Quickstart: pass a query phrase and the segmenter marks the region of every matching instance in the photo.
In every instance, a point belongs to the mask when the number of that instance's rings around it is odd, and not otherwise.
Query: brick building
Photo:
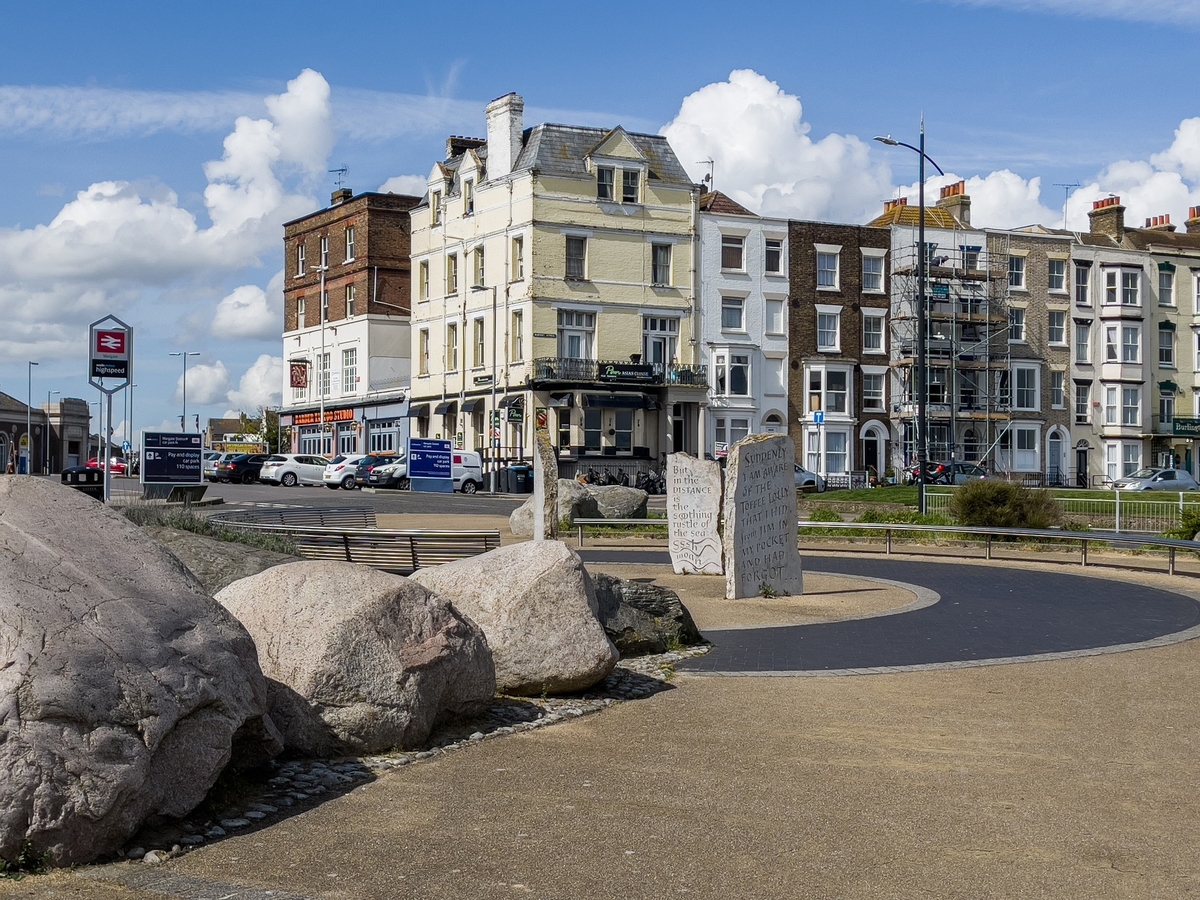
[[[347,188],[333,192],[329,208],[285,224],[284,357],[287,363],[289,383],[284,386],[281,426],[292,426],[292,451],[313,454],[345,453],[400,449],[408,435],[408,395],[410,387],[410,209],[421,201],[418,197],[373,193],[354,195]]]
[[[836,482],[856,470],[868,472],[869,477],[882,477],[889,465],[889,346],[888,323],[890,280],[888,260],[891,236],[886,228],[792,220],[788,225],[790,291],[789,320],[788,423],[801,465]]]

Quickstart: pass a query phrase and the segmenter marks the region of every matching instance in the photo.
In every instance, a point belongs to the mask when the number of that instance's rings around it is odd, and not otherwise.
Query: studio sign
[[[647,364],[621,363],[602,363],[599,368],[599,380],[604,381],[653,381],[655,377],[655,366]]]

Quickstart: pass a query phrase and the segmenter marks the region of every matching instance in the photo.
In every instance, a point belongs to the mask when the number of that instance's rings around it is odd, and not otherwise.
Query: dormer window
[[[604,201],[612,201],[614,198],[614,169],[606,167],[601,167],[597,169],[597,199]]]
[[[639,203],[639,172],[624,170],[623,173],[623,187],[622,202],[627,203]]]
[[[432,191],[430,197],[431,223],[434,227],[441,223],[441,204],[443,195],[441,191]]]
[[[475,208],[474,181],[470,179],[464,181],[463,185],[464,205],[464,215],[467,216],[473,215]]]

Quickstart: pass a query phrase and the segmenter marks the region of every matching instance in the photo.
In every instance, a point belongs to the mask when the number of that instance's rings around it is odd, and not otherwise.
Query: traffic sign
[[[200,434],[144,432],[142,440],[143,456],[140,468],[141,484],[203,485],[203,446]]]
[[[437,492],[452,493],[454,489],[453,474],[453,447],[450,441],[442,440],[410,438],[408,442],[408,472],[410,484],[410,490],[420,492]]]
[[[122,450],[124,454],[128,454],[131,450],[131,444],[128,440],[122,441]]]
[[[817,410],[813,412],[813,422],[817,425],[825,425],[825,412],[822,410]]]

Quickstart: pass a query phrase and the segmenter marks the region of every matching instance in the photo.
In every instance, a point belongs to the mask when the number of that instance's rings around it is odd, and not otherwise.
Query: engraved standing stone
[[[752,435],[736,443],[730,450],[727,462],[724,504],[724,543],[728,600],[761,595],[763,585],[780,595],[802,595],[802,568],[797,543],[797,509],[794,473],[794,443],[789,437],[781,435]]]
[[[669,550],[675,574],[708,574],[719,575],[723,573],[721,540],[717,529],[721,505],[721,474],[718,462],[697,459],[687,454],[675,453],[667,456],[667,512],[669,535]]]
[[[556,539],[558,532],[557,504],[558,500],[558,470],[557,455],[548,435],[544,430],[535,429],[534,486],[534,540]]]

